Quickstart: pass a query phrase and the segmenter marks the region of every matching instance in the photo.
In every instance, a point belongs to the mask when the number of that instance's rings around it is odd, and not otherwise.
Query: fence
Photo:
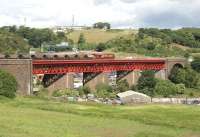
[[[171,104],[200,104],[200,98],[152,98],[151,101],[152,103],[156,103]]]

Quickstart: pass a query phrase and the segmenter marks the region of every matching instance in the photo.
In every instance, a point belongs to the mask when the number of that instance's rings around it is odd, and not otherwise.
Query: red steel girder
[[[165,69],[165,60],[157,59],[150,59],[146,60],[33,60],[33,74],[61,74],[71,72],[81,73],[82,72],[102,72],[121,71],[140,70],[160,70]]]

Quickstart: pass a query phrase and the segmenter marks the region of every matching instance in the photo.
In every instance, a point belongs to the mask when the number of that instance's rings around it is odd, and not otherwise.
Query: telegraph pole
[[[24,17],[24,27],[26,27],[26,21],[27,21],[26,17]]]
[[[75,21],[75,17],[76,16],[72,15],[72,24],[71,29],[73,29]]]

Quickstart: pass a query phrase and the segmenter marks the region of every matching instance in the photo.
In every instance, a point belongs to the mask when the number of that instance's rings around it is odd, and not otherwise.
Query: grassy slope
[[[69,38],[76,42],[77,42],[79,37],[81,33],[83,33],[85,37],[87,42],[90,43],[94,43],[107,42],[107,41],[120,36],[128,35],[132,33],[136,33],[136,31],[132,30],[112,30],[108,31],[97,29],[91,29],[89,30],[76,30],[69,34],[68,37]]]
[[[181,106],[159,105],[154,105],[132,106],[133,107],[125,106],[120,106],[88,105],[84,105],[61,103],[36,99],[26,98],[18,98],[13,101],[3,99],[0,99],[0,137],[71,137],[200,137],[200,108],[196,106]]]
[[[81,33],[83,33],[85,37],[87,42],[90,43],[97,43],[97,44],[101,42],[106,42],[110,40],[121,36],[131,37],[134,36],[130,34],[136,34],[137,32],[137,30],[112,30],[108,31],[97,29],[90,29],[88,30],[75,30],[67,35],[67,37],[71,39],[76,42],[77,42],[79,37]],[[129,57],[131,56],[136,57],[140,57],[149,56],[147,55],[142,54],[128,53],[130,54],[126,53],[122,52],[123,53],[118,53],[115,55],[119,58]],[[184,50],[191,49],[184,46],[176,44],[172,44],[172,46],[177,49],[173,49],[176,50]],[[111,52],[113,52],[110,50],[106,50]]]

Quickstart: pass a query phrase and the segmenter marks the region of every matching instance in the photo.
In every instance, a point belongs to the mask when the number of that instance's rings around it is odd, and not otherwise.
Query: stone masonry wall
[[[18,83],[18,91],[17,91],[19,95],[24,95],[22,96],[29,95],[30,95],[32,90],[32,60],[30,59],[0,59],[0,69],[4,70],[12,74],[16,79]]]

